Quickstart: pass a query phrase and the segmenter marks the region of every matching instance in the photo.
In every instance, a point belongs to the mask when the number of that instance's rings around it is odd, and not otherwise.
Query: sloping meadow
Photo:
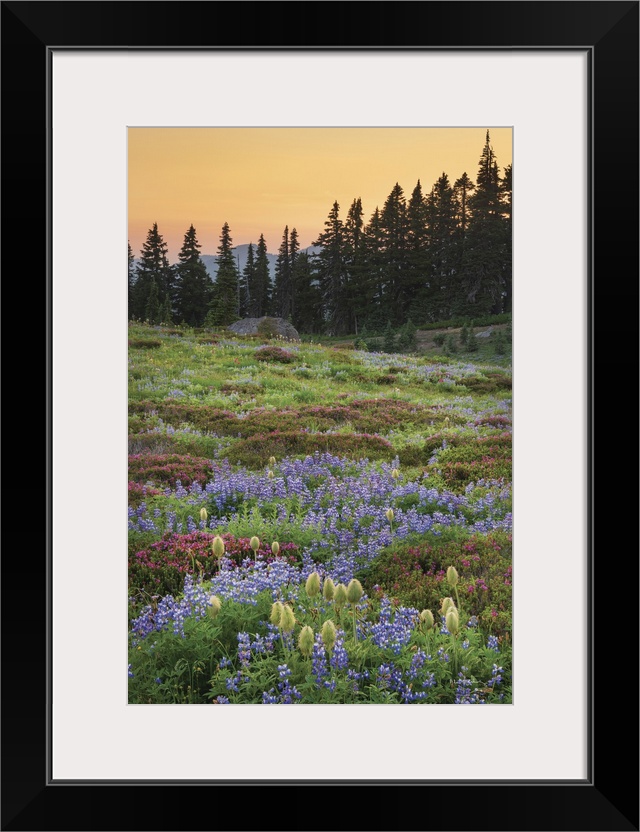
[[[131,324],[129,335],[129,698],[131,703],[507,703],[511,701],[511,373],[499,364],[478,365],[443,357],[380,354],[308,343],[285,343]]]

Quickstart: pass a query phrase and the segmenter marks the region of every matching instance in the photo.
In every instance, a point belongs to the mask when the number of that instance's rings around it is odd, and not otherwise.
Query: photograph
[[[128,132],[128,505],[129,704],[512,704],[512,129],[508,127],[430,128],[130,128]]]
[[[43,500],[30,506],[43,546],[7,546],[3,560],[3,761],[0,829],[12,832],[216,829],[455,829],[474,832],[639,832],[636,662],[638,557],[629,550],[623,463],[628,460],[629,382],[637,366],[639,0],[376,3],[31,2],[1,0],[3,67],[3,267],[6,290],[28,284],[30,306],[8,307],[7,407],[14,401],[10,370],[20,368],[21,414],[31,438],[17,480],[7,459],[7,497],[43,479]],[[43,446],[32,443],[31,343],[42,337]],[[7,420],[12,451],[22,424]],[[316,708],[261,708],[263,704],[311,704]]]

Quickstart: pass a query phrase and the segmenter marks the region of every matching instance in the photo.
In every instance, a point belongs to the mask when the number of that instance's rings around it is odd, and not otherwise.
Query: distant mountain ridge
[[[236,257],[236,263],[241,273],[247,262],[249,244],[243,244],[233,247],[233,251]],[[201,258],[206,268],[209,275],[214,279],[217,273],[217,255],[209,254],[201,254]],[[275,270],[278,257],[276,254],[267,253],[267,258],[271,277],[275,279]],[[300,250],[300,253],[314,254],[320,251],[320,247],[311,246]],[[253,243],[254,257],[256,252],[256,245]]]

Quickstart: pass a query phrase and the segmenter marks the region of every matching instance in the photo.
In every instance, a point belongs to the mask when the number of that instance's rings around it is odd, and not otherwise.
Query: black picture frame
[[[628,532],[629,499],[620,471],[628,466],[636,477],[628,438],[630,402],[636,403],[638,282],[638,2],[577,2],[360,2],[332,3],[220,2],[2,2],[3,218],[4,245],[2,256],[5,289],[29,278],[41,303],[33,322],[46,338],[38,370],[45,398],[47,439],[36,458],[40,482],[45,481],[48,524],[42,524],[42,509],[18,501],[10,525],[30,524],[41,534],[42,546],[35,554],[16,534],[2,557],[4,624],[2,635],[2,830],[322,829],[575,830],[638,830],[638,667],[637,542]],[[485,738],[472,750],[488,779],[470,782],[273,781],[224,783],[153,781],[55,783],[49,779],[51,739],[48,734],[51,685],[50,584],[51,562],[51,323],[49,119],[51,107],[48,70],[52,48],[124,48],[459,49],[586,49],[590,55],[591,111],[589,207],[591,226],[589,277],[589,564],[589,767],[586,781],[491,781],[491,756],[500,752]],[[570,612],[553,604],[541,600],[541,628],[553,633],[561,650],[571,639]],[[561,192],[561,174],[552,177]],[[545,682],[572,685],[571,679]]]

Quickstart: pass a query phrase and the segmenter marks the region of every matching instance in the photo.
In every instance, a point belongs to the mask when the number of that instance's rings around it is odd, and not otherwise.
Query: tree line
[[[429,322],[463,317],[474,318],[511,311],[512,277],[512,166],[500,173],[488,130],[474,183],[465,171],[453,184],[444,171],[428,193],[424,193],[419,179],[408,200],[397,182],[381,208],[377,207],[366,223],[360,197],[353,200],[342,220],[338,202],[333,202],[322,231],[312,245],[320,249],[315,255],[300,250],[296,228],[285,227],[278,252],[274,280],[270,276],[266,242],[262,233],[255,248],[251,243],[243,270],[238,269],[228,223],[223,224],[217,251],[217,276],[212,282],[201,258],[195,227],[189,226],[176,265],[169,265],[166,245],[156,223],[150,228],[137,264],[129,244],[128,277],[129,317],[154,323],[184,323],[194,326],[225,326],[242,317],[278,316],[291,321],[300,333],[356,334],[364,329],[381,332],[388,323],[398,327],[407,321]]]

